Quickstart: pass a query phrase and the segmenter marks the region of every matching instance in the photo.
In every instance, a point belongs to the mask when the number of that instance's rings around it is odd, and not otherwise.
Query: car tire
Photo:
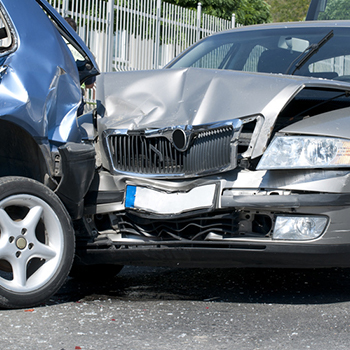
[[[115,277],[122,269],[124,265],[104,264],[98,264],[94,265],[73,265],[72,270],[71,268],[70,276],[77,280],[82,281],[99,281],[97,282],[107,281]]]
[[[75,238],[71,219],[60,199],[48,188],[42,184],[32,179],[21,177],[2,177],[0,181],[0,306],[6,308],[16,308],[31,307],[43,303],[55,293],[65,282],[73,262],[75,247]]]

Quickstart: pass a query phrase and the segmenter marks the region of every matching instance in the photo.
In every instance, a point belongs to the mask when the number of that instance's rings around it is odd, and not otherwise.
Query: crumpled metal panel
[[[264,122],[252,156],[253,158],[262,154],[277,116],[287,103],[302,89],[306,86],[337,88],[343,86],[349,89],[349,84],[343,84],[322,79],[315,79],[302,77],[252,73],[224,70],[208,70],[193,68],[184,69],[167,69],[152,71],[105,73],[97,78],[97,88],[98,112],[102,117],[99,121],[99,132],[109,129],[126,129],[159,128],[180,125],[197,125],[253,115],[263,115]]]
[[[293,124],[281,130],[281,132],[287,133],[304,134],[308,135],[338,137],[348,139],[350,138],[350,108],[349,107],[317,115],[316,117],[311,117]]]
[[[110,118],[100,121],[105,128],[113,126],[129,129],[147,127],[163,127],[173,125],[197,125],[240,117],[258,113],[265,109],[269,102],[283,90],[288,88],[293,93],[300,85],[298,79],[289,78],[283,79],[276,76],[264,76],[250,73],[218,70],[205,70],[192,68],[184,69],[169,69],[150,71],[107,73],[100,75],[97,82],[98,90],[97,98],[106,109],[106,115]],[[290,97],[290,91],[285,96],[284,103]]]
[[[4,70],[0,84],[1,100],[0,104],[1,118],[13,121],[28,131],[37,139],[49,139],[59,144],[69,141],[80,141],[80,136],[76,119],[76,111],[80,103],[81,94],[77,68],[70,51],[58,32],[43,11],[35,1],[21,0],[0,0],[6,9],[7,13],[13,24],[17,41],[17,47],[15,51],[6,56],[3,64]]]

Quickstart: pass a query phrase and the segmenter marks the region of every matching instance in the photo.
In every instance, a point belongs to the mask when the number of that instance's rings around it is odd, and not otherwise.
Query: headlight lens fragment
[[[277,136],[272,142],[267,149],[259,163],[257,169],[280,169],[293,168],[338,167],[350,166],[350,141],[338,138],[312,137],[299,136],[295,137],[291,136]]]

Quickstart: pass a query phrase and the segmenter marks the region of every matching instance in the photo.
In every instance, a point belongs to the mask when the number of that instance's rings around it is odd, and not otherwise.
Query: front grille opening
[[[108,137],[111,160],[115,171],[147,175],[170,175],[193,176],[204,173],[213,173],[235,166],[236,150],[231,143],[234,131],[232,126],[228,125],[220,128],[201,131],[195,134],[189,148],[183,152],[176,149],[169,139],[161,135],[154,137],[147,137],[143,134],[121,135],[112,135]]]
[[[176,150],[166,138],[160,137],[147,139],[144,135],[116,135],[111,137],[110,138],[110,148],[112,152],[112,157],[114,168],[119,171],[128,172],[157,174],[168,173],[170,174],[180,172],[182,171],[183,158],[184,154]]]
[[[257,119],[252,120],[252,121],[244,123],[241,132],[239,139],[238,148],[238,154],[241,154],[245,152],[249,149],[250,143],[257,123]]]
[[[224,241],[228,239],[243,238],[270,238],[273,222],[271,217],[266,214],[244,211],[246,212],[221,212],[201,214],[196,216],[167,220],[152,220],[144,218],[129,212],[121,215],[117,215],[114,226],[117,222],[118,230],[124,237],[133,236],[137,236],[144,237],[146,241],[150,239],[161,241],[181,241],[185,240],[196,241]]]
[[[237,213],[214,213],[203,214],[193,217],[188,217],[169,220],[152,220],[140,217],[131,213],[127,213],[117,218],[119,230],[122,234],[133,234],[144,236],[148,238],[151,237],[161,240],[184,240],[201,241],[205,240],[209,233],[213,233],[219,235],[231,235],[238,231]]]

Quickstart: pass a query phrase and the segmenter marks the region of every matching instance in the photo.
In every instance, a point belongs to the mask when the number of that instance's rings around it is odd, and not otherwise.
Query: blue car
[[[65,281],[74,259],[75,237],[72,221],[82,217],[84,197],[94,176],[95,166],[95,151],[92,144],[82,144],[82,133],[77,121],[77,110],[81,103],[81,85],[86,79],[99,73],[94,57],[79,37],[46,1],[20,0],[1,0],[0,5],[0,97],[0,218],[0,304],[6,307],[18,307],[38,304],[52,295]],[[79,54],[77,62],[73,58],[71,51],[72,46]]]

